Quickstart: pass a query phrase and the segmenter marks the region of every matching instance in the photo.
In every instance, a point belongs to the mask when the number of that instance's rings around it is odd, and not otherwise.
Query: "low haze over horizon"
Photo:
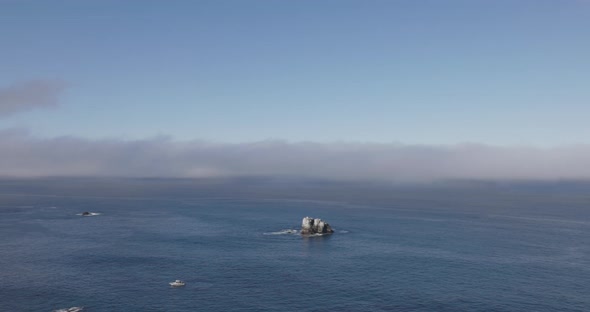
[[[68,1],[0,0],[0,176],[28,177],[58,175],[197,177],[247,175],[298,175],[323,178],[428,181],[443,179],[590,179],[590,145],[588,141],[590,108],[590,61],[590,2],[577,0],[469,1],[119,1],[108,0]]]

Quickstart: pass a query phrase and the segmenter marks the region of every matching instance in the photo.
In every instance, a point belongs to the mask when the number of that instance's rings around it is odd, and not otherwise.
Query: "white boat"
[[[90,216],[95,216],[100,215],[100,213],[92,212],[85,211],[85,212],[78,214],[78,215],[87,217]]]
[[[168,283],[173,287],[178,287],[185,286],[185,282],[184,282],[180,280],[176,280],[173,282]]]

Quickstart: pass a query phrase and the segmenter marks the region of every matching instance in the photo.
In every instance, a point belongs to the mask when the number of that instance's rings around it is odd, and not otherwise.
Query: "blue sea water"
[[[590,311],[590,206],[583,208],[588,202],[554,200],[549,208],[537,209],[538,198],[500,198],[481,207],[474,207],[477,198],[469,202],[401,201],[367,205],[315,200],[176,197],[138,198],[32,195],[0,195],[0,311],[46,311],[84,305],[86,311],[515,311]],[[318,237],[303,237],[283,230],[298,229],[303,216],[321,217],[335,228],[336,234]],[[186,287],[172,288],[167,283],[176,279],[186,280]],[[99,212],[98,216],[84,217],[77,215],[84,211]]]

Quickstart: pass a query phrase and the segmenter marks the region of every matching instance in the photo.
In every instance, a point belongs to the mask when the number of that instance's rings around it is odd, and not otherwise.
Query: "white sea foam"
[[[59,309],[52,311],[55,312],[78,312],[83,310],[85,308],[81,307],[73,307],[69,308]]]
[[[298,230],[290,229],[287,229],[283,230],[275,232],[271,232],[263,233],[265,235],[279,235],[294,234],[298,234],[299,232]]]

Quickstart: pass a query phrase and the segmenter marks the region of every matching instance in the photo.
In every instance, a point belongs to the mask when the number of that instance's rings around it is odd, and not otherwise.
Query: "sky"
[[[587,165],[590,106],[590,1],[580,0],[417,0],[207,1],[101,0],[0,0],[0,157],[0,175],[116,174],[130,155],[160,155],[143,163],[154,167],[152,171],[140,166],[124,175],[191,176],[246,174],[295,174],[305,172],[330,177],[364,177],[408,176],[409,181],[444,177],[497,177],[490,168],[499,168],[503,178],[590,178],[590,173],[579,168]],[[285,149],[302,158],[288,165],[278,160],[273,171],[260,163],[247,170],[238,155],[247,155],[253,159],[286,158]],[[72,166],[67,149],[57,154],[55,145],[74,150],[82,145],[103,158]],[[155,166],[161,161],[182,163],[186,166]],[[535,158],[521,171],[524,155]],[[493,155],[502,160],[484,170]],[[213,163],[206,158],[227,159],[227,163]],[[426,166],[433,174],[416,173]],[[459,164],[471,162],[474,168],[466,169]],[[170,147],[167,157],[157,154]]]

